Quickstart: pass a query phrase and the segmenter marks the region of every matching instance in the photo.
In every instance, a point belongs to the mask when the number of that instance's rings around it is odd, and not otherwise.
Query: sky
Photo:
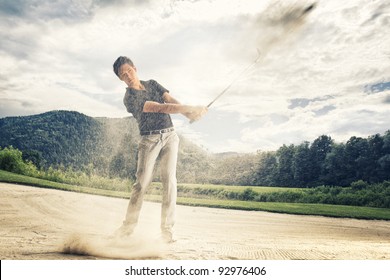
[[[249,152],[278,150],[279,146],[312,141],[321,135],[329,135],[337,142],[346,142],[351,136],[366,137],[377,133],[384,134],[390,127],[390,1],[360,0],[285,1],[257,0],[173,0],[169,1],[113,0],[0,0],[0,117],[33,115],[53,110],[72,110],[94,117],[129,117],[122,100],[127,86],[117,78],[111,68],[117,56],[125,55],[134,60],[140,80],[155,79],[182,103],[192,105],[207,105],[231,83],[229,90],[210,107],[207,116],[191,125],[184,116],[174,115],[173,120],[178,133],[211,152]],[[288,15],[295,14],[314,3],[317,7],[297,24],[288,24]]]

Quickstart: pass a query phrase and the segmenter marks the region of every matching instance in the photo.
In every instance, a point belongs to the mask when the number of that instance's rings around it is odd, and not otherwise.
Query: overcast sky
[[[208,115],[197,123],[191,124],[182,116],[174,116],[175,125],[180,133],[213,152],[235,151],[240,152],[254,152],[258,150],[275,150],[283,144],[299,144],[304,141],[312,141],[324,133],[339,142],[345,142],[351,136],[365,137],[377,133],[383,134],[390,126],[390,1],[334,0],[319,1],[315,10],[296,28],[280,26],[280,15],[297,7],[306,7],[315,1],[203,0],[150,1],[100,0],[0,0],[0,117],[37,114],[52,110],[76,110],[89,116],[122,117],[128,116],[122,101],[126,85],[119,81],[112,71],[112,64],[119,55],[129,56],[137,66],[139,78],[143,80],[154,79],[167,88],[174,97],[184,103],[195,105],[206,105],[234,80],[233,86],[211,106]],[[240,76],[243,70],[254,62],[260,52],[260,60]]]

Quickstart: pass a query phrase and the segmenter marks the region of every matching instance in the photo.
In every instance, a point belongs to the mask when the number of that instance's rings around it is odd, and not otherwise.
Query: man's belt
[[[159,134],[167,133],[175,130],[174,129],[173,127],[169,128],[168,128],[160,130],[145,131],[141,131],[140,134],[142,136],[148,135]]]

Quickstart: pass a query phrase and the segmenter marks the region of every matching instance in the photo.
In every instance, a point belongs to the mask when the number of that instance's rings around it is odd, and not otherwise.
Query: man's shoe
[[[173,234],[172,233],[168,231],[164,231],[163,233],[162,231],[162,238],[165,243],[173,243],[177,241],[173,238]]]
[[[126,238],[132,235],[133,233],[133,229],[125,225],[123,225],[115,231],[114,236],[120,238]]]

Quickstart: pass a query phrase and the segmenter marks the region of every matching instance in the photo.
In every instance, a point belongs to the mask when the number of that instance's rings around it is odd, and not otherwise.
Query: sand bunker
[[[280,260],[303,259],[339,259],[344,260],[357,259],[390,260],[390,221],[373,221],[279,214],[263,212],[228,210],[197,207],[178,206],[177,213],[176,236],[177,242],[170,244],[162,243],[160,237],[160,204],[145,202],[140,218],[140,222],[132,239],[122,240],[107,238],[121,225],[127,206],[127,200],[25,186],[0,183],[0,259],[170,259],[174,260],[241,259],[263,259]]]

